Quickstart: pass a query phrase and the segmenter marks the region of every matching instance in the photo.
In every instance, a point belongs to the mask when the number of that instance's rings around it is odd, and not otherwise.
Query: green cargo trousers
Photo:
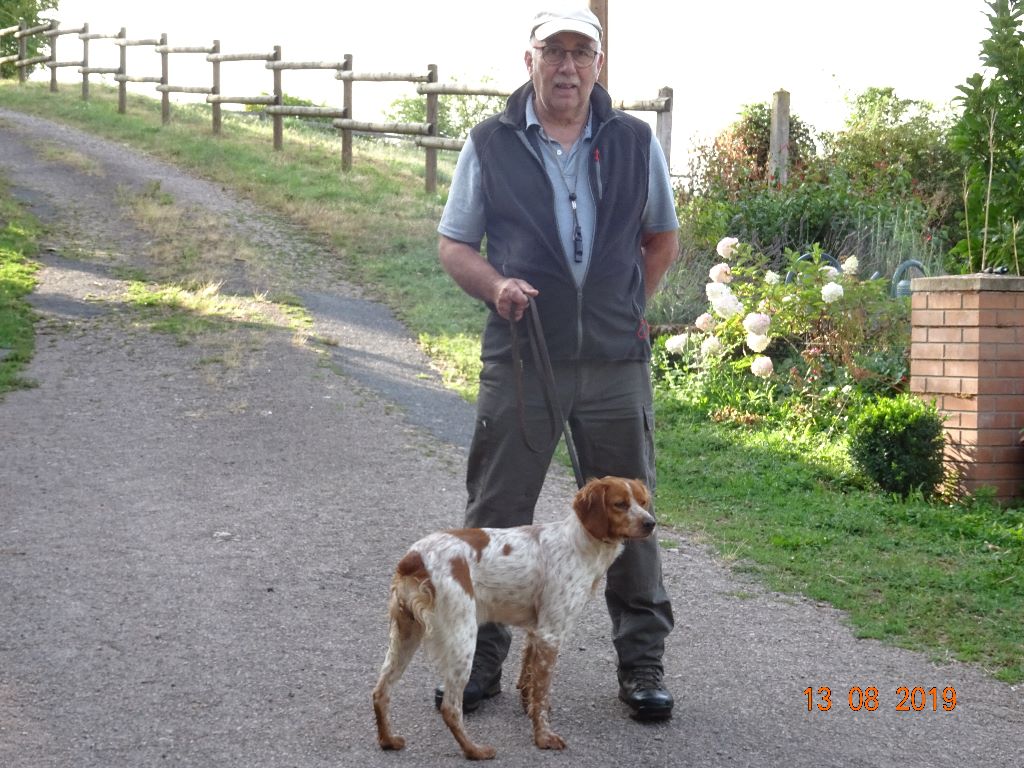
[[[530,524],[556,446],[562,433],[560,424],[553,423],[536,368],[526,363],[523,372],[523,419],[519,416],[514,364],[485,362],[480,378],[476,425],[468,459],[467,478],[468,500],[465,522],[467,527],[508,527]],[[613,475],[643,480],[655,492],[654,425],[650,371],[646,361],[615,362],[553,363],[556,385],[563,416],[568,420],[584,479]],[[670,601],[663,584],[660,554],[656,536],[629,542],[608,573],[605,593],[620,670],[648,666],[661,667],[665,639],[675,624]],[[505,626],[485,623],[479,630],[473,678],[485,683],[499,669],[509,650],[512,635]]]

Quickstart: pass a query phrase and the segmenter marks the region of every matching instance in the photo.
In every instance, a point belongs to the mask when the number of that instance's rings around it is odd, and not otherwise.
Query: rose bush
[[[841,270],[823,263],[820,249],[815,248],[809,257],[787,252],[790,265],[786,276],[764,269],[770,260],[734,238],[722,238],[717,249],[719,256],[730,259],[711,268],[706,293],[710,308],[695,319],[692,332],[656,343],[655,373],[679,396],[703,407],[716,419],[758,420],[830,430],[843,429],[858,403],[902,392],[906,379],[909,342],[909,307],[907,301],[890,299],[886,280],[860,280],[856,256],[841,259]]]

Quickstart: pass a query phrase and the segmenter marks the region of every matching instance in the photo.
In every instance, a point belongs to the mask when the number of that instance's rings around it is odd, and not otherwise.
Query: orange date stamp
[[[898,712],[951,712],[957,707],[957,691],[951,686],[945,688],[917,686],[901,686],[896,688],[894,697],[889,701],[883,701],[883,696],[875,686],[862,687],[854,686],[847,691],[846,703],[850,710],[874,712],[887,709]],[[832,689],[826,686],[805,688],[804,692],[808,712],[829,712],[835,705],[842,706],[840,698],[835,698]],[[841,696],[841,692],[836,692],[837,696]]]

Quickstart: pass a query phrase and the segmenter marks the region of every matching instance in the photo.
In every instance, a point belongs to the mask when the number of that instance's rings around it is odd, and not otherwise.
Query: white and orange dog
[[[390,693],[422,641],[440,673],[445,691],[440,713],[468,759],[493,759],[496,750],[472,742],[463,723],[462,692],[469,679],[479,623],[494,622],[523,627],[527,633],[518,687],[524,709],[532,720],[535,744],[541,749],[563,749],[566,743],[549,726],[550,688],[556,657],[586,603],[628,539],[647,538],[656,526],[648,509],[650,497],[647,488],[637,480],[609,477],[588,482],[574,497],[572,512],[560,522],[504,529],[465,529],[432,534],[414,544],[398,565],[391,589],[389,647],[373,696],[379,743],[384,750],[400,750],[406,741],[393,733],[389,719]]]

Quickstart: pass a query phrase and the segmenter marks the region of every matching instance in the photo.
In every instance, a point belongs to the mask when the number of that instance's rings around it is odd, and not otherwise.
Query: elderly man
[[[612,475],[639,478],[655,489],[650,348],[644,305],[678,254],[677,221],[665,157],[648,124],[613,108],[608,93],[596,82],[604,61],[601,24],[586,8],[565,12],[541,12],[533,18],[525,61],[530,79],[509,98],[505,111],[475,126],[460,156],[439,228],[441,265],[462,289],[491,309],[484,332],[476,428],[468,458],[466,526],[499,527],[529,524],[557,442],[538,369],[530,358],[524,314],[535,301],[555,374],[555,386],[585,477]],[[674,699],[664,685],[662,655],[674,618],[663,582],[658,544],[653,537],[630,543],[609,572],[605,591],[618,661],[619,696],[639,721],[670,718]],[[464,692],[464,710],[470,711],[500,691],[501,667],[510,646],[510,633],[499,624],[480,627],[472,677]],[[515,338],[522,344],[519,382],[512,347]]]

